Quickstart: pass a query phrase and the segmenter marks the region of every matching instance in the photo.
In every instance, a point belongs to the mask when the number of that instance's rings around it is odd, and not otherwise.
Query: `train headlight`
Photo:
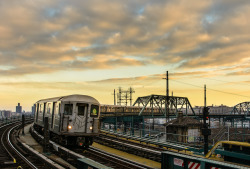
[[[94,127],[90,126],[90,130],[94,129],[92,128]]]
[[[71,125],[68,125],[68,128],[69,130],[73,128],[72,127]]]

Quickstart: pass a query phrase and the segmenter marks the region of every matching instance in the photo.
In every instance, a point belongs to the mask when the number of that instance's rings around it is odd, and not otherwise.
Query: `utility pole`
[[[25,135],[24,131],[25,123],[25,117],[23,113],[22,118],[22,135]]]
[[[166,125],[168,121],[169,123],[169,104],[168,106],[169,100],[169,84],[168,75],[168,71],[166,71],[166,78],[162,78],[165,79],[166,79],[166,93],[165,108],[166,121]],[[166,142],[167,140],[167,128],[166,130]]]
[[[116,105],[116,95],[115,90],[114,88],[114,93],[111,94],[114,95],[114,105]]]
[[[206,107],[206,85],[204,85],[204,107]]]
[[[210,108],[206,107],[206,84],[204,87],[204,101],[203,116],[203,121],[202,134],[204,137],[204,154],[205,156],[208,152],[208,136],[211,135],[211,129],[208,128],[208,123],[207,125],[206,121],[209,117],[208,118],[209,114],[209,109]]]
[[[130,97],[130,106],[132,106],[132,93],[135,93],[134,89],[130,87],[129,89]]]

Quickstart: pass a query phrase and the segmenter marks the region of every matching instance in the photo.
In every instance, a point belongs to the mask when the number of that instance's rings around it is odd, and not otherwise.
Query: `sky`
[[[166,80],[162,79],[168,70],[170,91],[175,96],[187,97],[193,106],[202,106],[204,102],[204,96],[203,85],[207,85],[207,104],[233,106],[241,102],[250,101],[250,0],[195,0],[189,1],[183,0],[71,0],[13,0],[0,2],[0,110],[5,109],[15,111],[15,106],[20,102],[25,111],[30,111],[33,104],[39,99],[74,94],[81,94],[93,96],[102,104],[113,104],[113,90],[121,87],[125,90],[132,86],[135,91],[133,98],[155,94],[166,95]]]

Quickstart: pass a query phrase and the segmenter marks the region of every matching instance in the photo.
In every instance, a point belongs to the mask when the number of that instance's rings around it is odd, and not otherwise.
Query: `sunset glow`
[[[188,97],[192,105],[203,105],[203,85],[207,84],[207,105],[218,105],[222,104],[233,106],[241,102],[250,100],[250,2],[246,0],[209,0],[205,1],[195,0],[191,1],[179,0],[140,0],[136,1],[132,0],[123,1],[119,0],[88,0],[84,1],[78,0],[35,0],[0,1],[0,109],[15,111],[15,107],[19,101],[25,110],[30,111],[33,104],[39,99],[72,94],[83,94],[93,96],[102,104],[113,104],[113,90],[119,87],[127,89],[131,86],[135,89],[134,100],[138,97],[153,94],[160,94],[165,95],[166,88],[165,73],[169,70],[170,80],[170,90],[176,96]]]

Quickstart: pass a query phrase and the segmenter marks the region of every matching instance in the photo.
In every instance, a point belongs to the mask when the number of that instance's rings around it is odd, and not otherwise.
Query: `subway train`
[[[99,134],[100,130],[99,120],[100,114],[100,103],[94,98],[90,96],[84,95],[70,95],[66,96],[44,99],[40,100],[36,102],[36,108],[34,122],[34,129],[43,135],[45,117],[48,117],[48,125],[50,137],[50,140],[54,141],[62,145],[67,146],[78,146],[82,147],[87,148],[93,143],[93,138]]]

